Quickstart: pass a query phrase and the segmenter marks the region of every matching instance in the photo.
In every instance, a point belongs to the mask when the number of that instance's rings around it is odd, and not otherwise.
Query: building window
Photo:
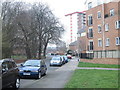
[[[89,51],[93,51],[93,41],[89,41]]]
[[[115,28],[118,29],[120,28],[120,21],[116,21],[115,24]]]
[[[89,17],[88,15],[88,25],[93,25],[93,19],[91,14]]]
[[[92,2],[89,2],[88,5],[88,9],[91,9],[92,7]]]
[[[98,41],[98,47],[102,47],[102,40],[100,38]]]
[[[120,45],[120,37],[116,37],[116,45]]]
[[[98,25],[98,33],[101,33],[102,30],[101,25]]]
[[[108,38],[106,38],[106,46],[109,46],[110,44],[110,39]]]
[[[97,17],[98,19],[101,18],[101,14],[100,10],[97,14]]]
[[[88,38],[93,38],[93,30],[94,29],[90,28],[88,30]]]
[[[108,31],[109,29],[109,24],[107,24],[109,23],[105,24],[105,31]]]
[[[110,16],[114,16],[114,9],[111,9],[110,12]]]

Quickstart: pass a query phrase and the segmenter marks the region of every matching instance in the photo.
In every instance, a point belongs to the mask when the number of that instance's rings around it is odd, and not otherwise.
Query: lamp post
[[[77,33],[77,48],[78,58],[80,58],[79,52],[80,54],[79,50],[80,48],[79,45],[79,41],[80,35],[81,34]]]

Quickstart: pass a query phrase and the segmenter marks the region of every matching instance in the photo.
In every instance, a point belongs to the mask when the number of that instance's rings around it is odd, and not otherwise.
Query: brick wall
[[[94,50],[93,49],[94,53],[94,57],[97,58],[120,58],[119,56],[120,52],[119,53],[120,47],[120,45],[116,45],[116,41],[115,39],[116,37],[120,37],[120,29],[116,29],[115,26],[115,22],[119,20],[120,20],[120,2],[112,2],[105,4],[97,6],[98,7],[91,8],[91,9],[86,11],[86,19],[88,22],[88,16],[91,15],[92,15],[93,19],[93,25],[89,26],[87,23],[86,32],[88,32],[88,29],[91,28],[93,29],[93,38],[87,38],[86,42],[87,40],[86,48],[89,44],[89,41],[92,40],[93,40]],[[114,16],[110,16],[110,10],[113,9],[114,9],[115,13],[115,15]],[[100,48],[98,45],[98,39],[101,39],[102,41],[102,45]],[[107,31],[105,31],[105,24],[109,23],[107,24],[109,24],[109,30]],[[110,42],[109,46],[106,46],[106,38],[109,38]],[[101,18],[98,19],[97,16],[97,12],[100,11],[101,13]],[[98,33],[98,25],[101,25],[101,29],[102,28],[100,33]],[[108,15],[108,17],[104,18],[104,17],[107,13]],[[104,11],[103,9],[104,6]]]

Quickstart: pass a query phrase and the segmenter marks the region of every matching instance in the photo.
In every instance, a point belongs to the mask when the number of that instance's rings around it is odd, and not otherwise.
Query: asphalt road
[[[53,66],[55,67],[50,67],[49,64],[50,60],[45,60],[47,65],[48,70],[47,71],[47,75],[44,76],[40,79],[21,79],[21,84],[20,88],[64,88],[64,86],[68,81],[76,68],[77,68],[78,62],[76,58],[71,59],[68,63],[67,63],[60,67],[57,67]]]

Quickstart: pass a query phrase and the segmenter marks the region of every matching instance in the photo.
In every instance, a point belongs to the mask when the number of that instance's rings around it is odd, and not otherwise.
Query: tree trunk
[[[31,59],[31,54],[30,49],[27,43],[26,45],[26,49],[25,47],[27,58],[27,59]]]
[[[47,41],[44,47],[43,54],[43,55],[46,59],[46,51],[48,43],[48,41]]]
[[[47,45],[45,45],[43,52],[43,55],[46,59],[46,51]]]
[[[38,54],[38,59],[41,59],[42,49],[42,45],[41,40],[39,44],[39,48],[38,51],[39,49]]]

